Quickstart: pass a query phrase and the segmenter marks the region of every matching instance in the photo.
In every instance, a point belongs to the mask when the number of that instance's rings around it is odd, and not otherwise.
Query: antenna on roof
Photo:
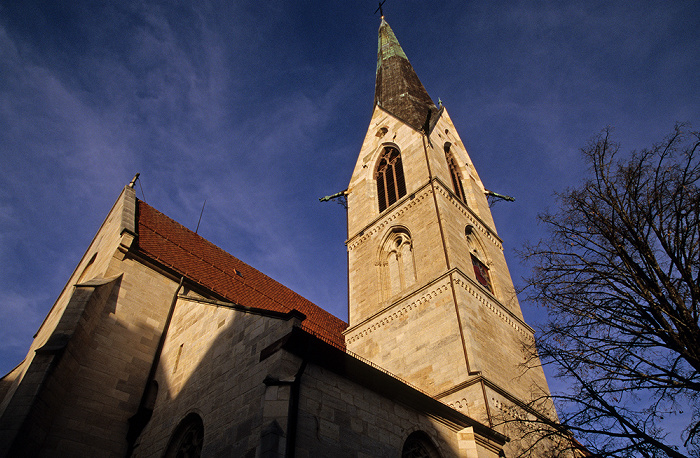
[[[206,204],[206,198],[201,209],[200,215],[197,226],[195,232],[196,235],[198,233],[198,229],[200,225],[204,209],[204,208]]]

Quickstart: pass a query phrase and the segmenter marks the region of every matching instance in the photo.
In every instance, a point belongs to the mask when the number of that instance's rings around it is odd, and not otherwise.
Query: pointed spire
[[[387,111],[417,130],[425,130],[429,131],[437,119],[438,109],[435,105],[417,76],[389,25],[382,17],[379,33],[377,66],[375,92],[375,103]]]

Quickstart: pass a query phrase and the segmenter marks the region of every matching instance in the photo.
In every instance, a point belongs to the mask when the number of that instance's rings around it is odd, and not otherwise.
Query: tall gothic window
[[[411,237],[405,229],[391,231],[383,246],[381,264],[383,268],[383,284],[384,298],[390,298],[398,294],[415,283],[416,278],[412,246]]]
[[[400,152],[395,148],[391,147],[386,147],[380,159],[375,173],[375,177],[377,184],[379,211],[381,212],[394,203],[406,194],[406,188],[402,165]]]
[[[466,200],[458,165],[456,160],[455,160],[454,156],[450,150],[451,145],[448,141],[444,146],[446,157],[447,162],[450,172],[450,174],[454,191],[457,196],[462,202],[466,203]]]

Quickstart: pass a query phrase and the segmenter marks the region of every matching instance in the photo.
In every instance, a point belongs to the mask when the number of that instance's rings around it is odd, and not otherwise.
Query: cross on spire
[[[382,18],[384,17],[383,10],[383,4],[387,1],[385,0],[381,1],[379,1],[379,3],[378,7],[375,11],[374,14],[378,13],[379,11]]]

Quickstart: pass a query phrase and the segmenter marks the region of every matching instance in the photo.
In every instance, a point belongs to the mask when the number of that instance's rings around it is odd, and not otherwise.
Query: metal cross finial
[[[380,12],[381,17],[383,18],[384,16],[382,7],[386,0],[382,0],[384,1],[380,1],[377,10],[375,10],[374,14],[377,14],[375,13]]]

